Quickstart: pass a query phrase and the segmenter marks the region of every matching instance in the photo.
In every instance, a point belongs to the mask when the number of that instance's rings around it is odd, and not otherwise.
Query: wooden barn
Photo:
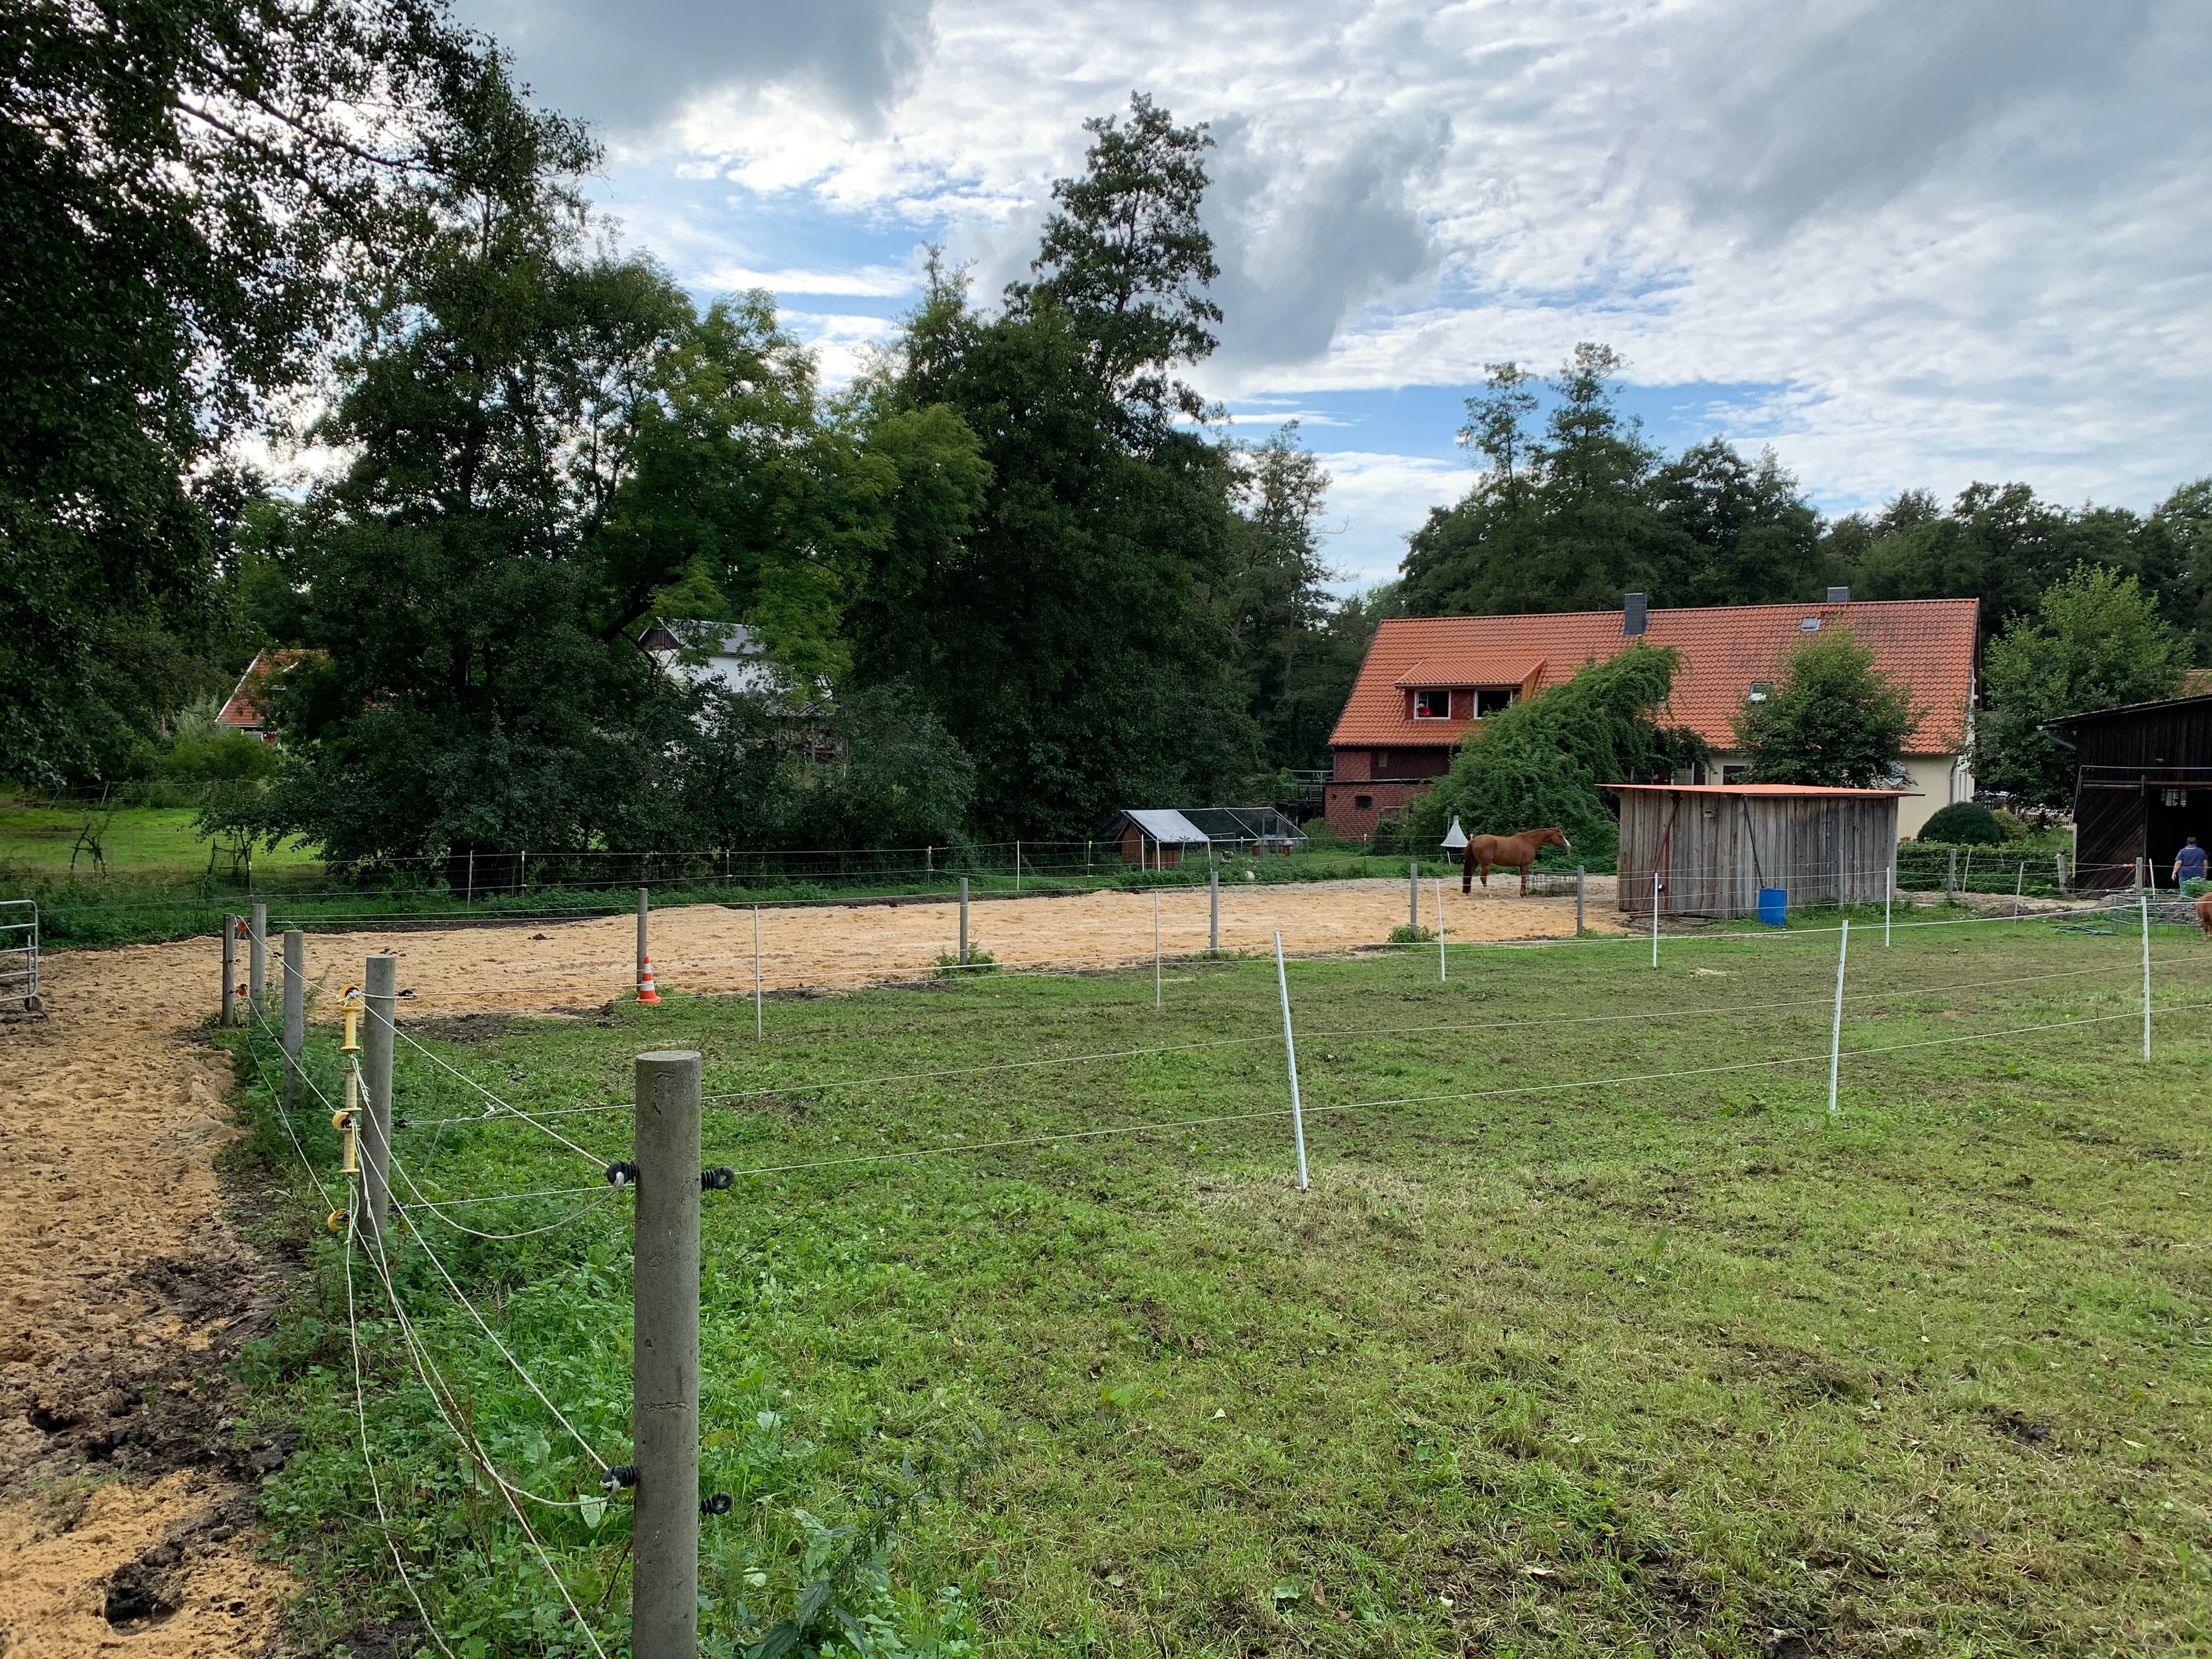
[[[2137,859],[2148,859],[2155,882],[2170,887],[2175,854],[2191,834],[2212,848],[2212,696],[2197,696],[2079,714],[2051,721],[2042,729],[2075,750],[2075,884],[2083,889],[2111,889],[2132,883]]]
[[[1899,804],[1905,791],[1762,785],[1611,785],[1622,805],[1618,869],[1620,909],[1649,917],[1653,907],[1655,872],[1660,914],[1726,918],[1755,914],[1761,888],[1782,888],[1790,904],[1879,902],[1884,896],[1898,842]]]

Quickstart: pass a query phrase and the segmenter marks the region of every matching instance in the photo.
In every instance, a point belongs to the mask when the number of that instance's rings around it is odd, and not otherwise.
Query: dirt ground
[[[218,997],[218,944],[204,939],[47,957],[46,1018],[0,1020],[0,1656],[37,1659],[123,1647],[160,1659],[255,1653],[273,1647],[287,1576],[254,1554],[248,1483],[282,1464],[287,1448],[234,1444],[225,1364],[267,1324],[272,1267],[257,1261],[227,1224],[215,1158],[233,1134],[227,1066],[200,1039]],[[599,1004],[630,988],[635,924],[629,919],[309,936],[309,977],[332,987],[357,978],[366,954],[394,951],[411,1007],[554,1010]],[[957,904],[950,902],[762,909],[759,918],[763,987],[834,988],[926,970],[957,942]],[[1151,959],[1154,909],[1151,894],[1100,893],[1069,897],[976,899],[969,942],[1009,967],[1085,969]],[[1224,886],[1220,941],[1226,950],[1267,951],[1278,928],[1291,952],[1378,943],[1407,916],[1405,884],[1369,880],[1307,887]],[[685,992],[750,992],[754,921],[751,911],[692,905],[655,914],[651,939],[659,984]],[[1575,927],[1572,900],[1520,899],[1504,878],[1487,894],[1443,893],[1448,938],[1489,939],[1563,936]],[[1158,901],[1160,947],[1171,957],[1207,947],[1207,893],[1164,890]],[[1591,882],[1589,925],[1617,928],[1609,884]],[[1422,925],[1434,927],[1436,888],[1423,884]]]
[[[36,1659],[120,1646],[161,1657],[254,1652],[270,1638],[285,1577],[251,1554],[242,1481],[282,1456],[231,1445],[222,1364],[262,1325],[261,1271],[221,1219],[215,1155],[231,1136],[227,1066],[191,1039],[199,1003],[179,969],[213,942],[47,957],[46,1018],[0,1023],[0,1655]]]
[[[399,956],[399,986],[420,1002],[448,1010],[586,1006],[629,992],[635,969],[635,925],[630,916],[535,926],[309,935],[308,977],[332,986],[359,980],[365,955],[387,950]],[[768,991],[804,986],[828,989],[927,971],[958,942],[957,900],[762,908],[759,914],[762,983]],[[1099,892],[1047,898],[978,897],[970,903],[969,945],[1011,969],[1079,970],[1151,960],[1155,904],[1151,893]],[[1224,951],[1268,951],[1279,928],[1287,952],[1315,952],[1379,943],[1407,919],[1408,891],[1404,881],[1359,880],[1295,887],[1223,884],[1220,942]],[[753,984],[754,915],[750,909],[693,904],[653,914],[649,946],[660,990],[749,994]],[[1572,898],[1519,898],[1515,880],[1502,875],[1463,897],[1451,881],[1443,893],[1447,939],[1498,940],[1569,936],[1576,926]],[[1209,893],[1200,888],[1162,890],[1157,896],[1160,947],[1169,957],[1206,951],[1209,938]],[[1619,930],[1610,878],[1589,878],[1585,921],[1592,929]],[[1420,885],[1421,926],[1436,927],[1437,888],[1428,880]],[[206,946],[194,971],[210,981]]]

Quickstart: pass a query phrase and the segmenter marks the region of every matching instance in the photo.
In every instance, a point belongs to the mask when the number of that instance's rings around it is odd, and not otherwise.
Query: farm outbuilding
[[[1285,853],[1303,849],[1308,839],[1293,821],[1273,806],[1169,809],[1126,809],[1115,814],[1097,838],[1116,842],[1123,860],[1146,868],[1175,869],[1188,850],[1216,848],[1223,852]]]
[[[1613,784],[1621,805],[1618,872],[1620,909],[1648,917],[1653,909],[1655,872],[1660,914],[1727,918],[1754,914],[1761,888],[1784,890],[1790,904],[1879,902],[1885,895],[1898,842],[1899,804],[1908,792],[1776,785],[1649,785]]]
[[[2136,860],[2148,859],[2154,881],[2170,886],[2175,855],[2190,835],[2212,848],[2212,696],[2198,696],[2083,713],[2053,720],[2043,728],[2075,753],[2075,881],[2085,890],[2125,886],[2133,881]]]

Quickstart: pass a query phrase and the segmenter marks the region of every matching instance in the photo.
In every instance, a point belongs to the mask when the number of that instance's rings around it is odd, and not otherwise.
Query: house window
[[[1495,688],[1477,688],[1472,692],[1473,718],[1478,720],[1487,718],[1510,706],[1518,698],[1518,688],[1498,687]]]
[[[1773,684],[1770,682],[1752,682],[1747,695],[1747,702],[1752,704],[1761,704],[1770,700],[1773,694]]]
[[[1746,781],[1746,775],[1750,769],[1747,763],[1723,764],[1721,769],[1721,783],[1725,786],[1740,784]]]
[[[1386,750],[1378,750],[1372,752],[1372,769],[1378,775],[1387,772],[1389,765],[1389,751]]]
[[[1374,804],[1373,795],[1364,794],[1358,794],[1354,796],[1354,810],[1364,811],[1372,810]]]
[[[2188,803],[2188,791],[2184,788],[2166,787],[2161,790],[2162,805],[2168,807],[2185,807]]]
[[[1451,716],[1450,704],[1451,696],[1449,689],[1417,689],[1413,695],[1413,717],[1417,720],[1449,720]]]

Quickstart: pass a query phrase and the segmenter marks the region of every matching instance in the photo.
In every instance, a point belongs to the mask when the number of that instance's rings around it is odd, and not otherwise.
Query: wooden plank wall
[[[1620,906],[1626,913],[1650,915],[1654,868],[1661,872],[1661,910],[1665,915],[1735,917],[1754,913],[1760,886],[1783,886],[1790,905],[1880,902],[1896,846],[1898,814],[1895,799],[1802,798],[1638,791],[1623,796],[1619,870]]]

